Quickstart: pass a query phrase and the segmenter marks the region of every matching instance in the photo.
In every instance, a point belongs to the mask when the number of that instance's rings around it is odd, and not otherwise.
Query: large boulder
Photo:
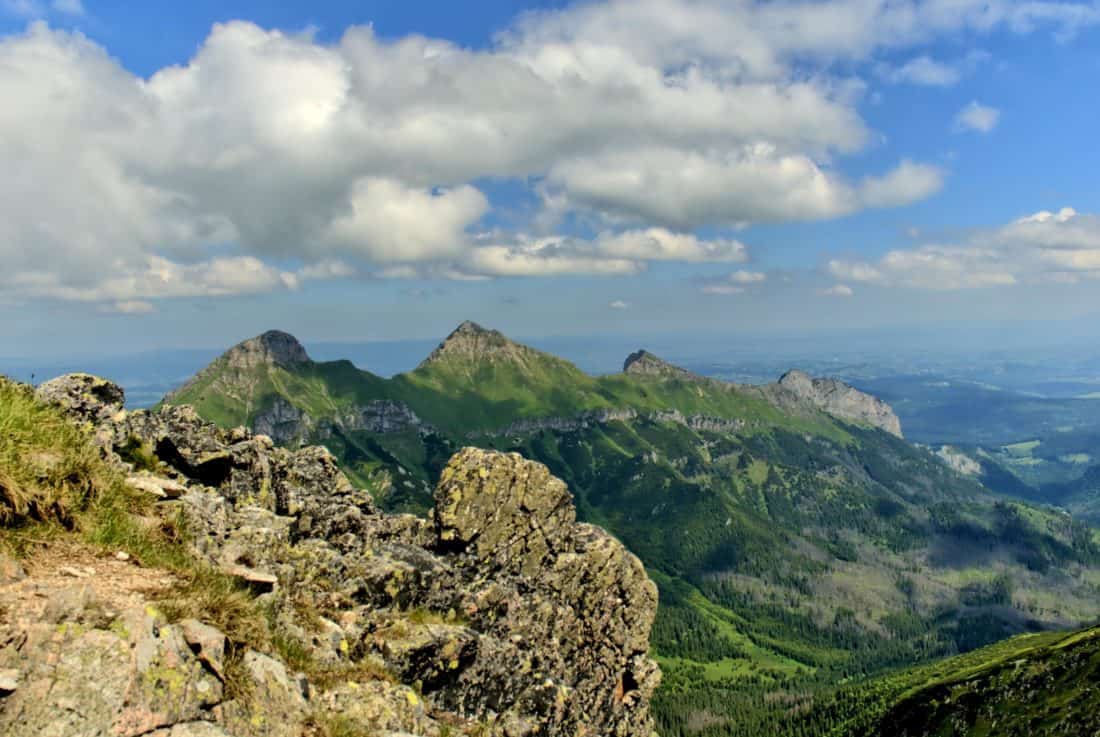
[[[441,542],[458,550],[470,550],[480,562],[531,575],[535,574],[550,555],[568,548],[575,512],[570,493],[562,481],[552,476],[544,465],[532,462],[515,453],[505,454],[473,448],[465,448],[453,457],[442,473],[435,495],[435,519]]]

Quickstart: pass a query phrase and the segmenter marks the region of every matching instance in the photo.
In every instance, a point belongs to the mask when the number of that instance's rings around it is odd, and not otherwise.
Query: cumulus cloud
[[[728,239],[706,240],[689,233],[675,233],[662,228],[651,228],[644,230],[631,230],[616,234],[608,233],[598,239],[595,247],[603,256],[641,260],[659,260],[693,262],[716,261],[743,262],[748,258],[746,245],[736,240]]]
[[[353,185],[350,197],[350,212],[335,219],[318,244],[326,250],[330,247],[379,262],[436,260],[461,254],[466,248],[466,230],[489,211],[489,200],[477,189],[468,185],[436,191],[408,187],[396,180],[369,178],[358,181]]]
[[[937,167],[916,163],[905,159],[898,167],[882,177],[868,177],[861,183],[861,198],[864,205],[870,207],[890,207],[905,204],[924,199],[940,190],[943,183],[943,172]]]
[[[990,133],[999,123],[1001,112],[996,108],[980,104],[976,101],[972,101],[956,114],[955,121],[955,130],[960,131],[972,131],[982,133]]]
[[[608,306],[613,309],[620,310],[624,310],[629,308],[629,303],[622,300],[615,300],[610,302]]]
[[[8,294],[147,299],[188,291],[174,276],[158,296],[150,272],[167,268],[194,278],[198,294],[285,288],[325,262],[353,263],[347,274],[386,271],[468,278],[500,274],[635,273],[653,260],[744,260],[736,240],[693,241],[696,229],[836,217],[867,207],[893,206],[929,195],[940,181],[930,167],[907,161],[865,182],[848,181],[836,164],[874,139],[857,109],[862,86],[833,72],[835,60],[871,61],[876,53],[919,45],[943,33],[1046,28],[1064,34],[1097,22],[1095,8],[1056,2],[871,0],[775,3],[686,0],[606,0],[524,15],[487,49],[475,50],[420,36],[381,40],[370,27],[352,27],[333,44],[240,21],[215,25],[192,59],[144,78],[131,74],[104,48],[82,36],[34,23],[23,33],[0,38],[0,255],[6,266],[0,285]],[[485,243],[477,238],[493,205],[478,185],[489,179],[537,189],[563,216],[578,209],[595,215],[599,235],[584,245],[564,236]],[[211,276],[231,257],[253,265],[239,285]],[[39,17],[45,7],[29,0],[0,0],[7,11]],[[55,0],[52,12],[79,13],[77,0]]]
[[[501,243],[496,233],[484,234],[477,239],[478,243],[456,267],[468,273],[490,276],[622,275],[631,275],[643,272],[650,261],[715,262],[742,262],[748,259],[747,248],[741,242],[730,239],[706,240],[691,234],[673,232],[662,228],[651,228],[643,230],[609,231],[591,239],[558,236],[536,237],[519,235]]]
[[[891,250],[876,261],[831,260],[828,264],[828,272],[838,279],[871,284],[941,290],[950,290],[1014,285],[1022,283],[1050,282],[1071,283],[1086,278],[1100,278],[1100,216],[1076,213],[1072,208],[1064,208],[1057,213],[1044,211],[1018,219],[1002,227],[975,232],[965,242],[944,244],[930,243],[911,249]]]

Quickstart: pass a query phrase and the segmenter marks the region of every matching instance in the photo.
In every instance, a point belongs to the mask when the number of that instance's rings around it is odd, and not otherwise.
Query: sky
[[[522,336],[796,333],[874,330],[886,335],[939,325],[997,324],[1040,337],[1061,321],[1078,326],[1100,315],[1100,89],[1100,3],[1047,0],[605,0],[601,2],[256,2],[126,3],[101,0],[0,0],[0,357],[226,345],[269,328],[285,329],[311,342],[437,338],[467,318]]]

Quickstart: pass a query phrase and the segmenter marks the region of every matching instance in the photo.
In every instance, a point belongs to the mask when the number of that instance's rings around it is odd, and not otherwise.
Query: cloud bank
[[[475,50],[419,35],[384,41],[368,27],[350,27],[335,44],[238,21],[215,25],[192,59],[140,79],[85,36],[33,22],[25,32],[0,39],[0,228],[1,288],[12,295],[102,302],[138,313],[149,300],[185,296],[216,296],[298,288],[302,281],[359,275],[463,277],[638,274],[652,261],[737,262],[747,259],[745,244],[728,237],[700,238],[693,232],[843,216],[866,208],[899,206],[928,197],[942,187],[942,171],[910,159],[858,181],[844,177],[835,162],[864,149],[873,137],[857,110],[863,83],[827,71],[836,60],[871,64],[878,53],[917,46],[945,33],[1048,29],[1066,35],[1099,20],[1094,7],[1056,2],[828,0],[824,2],[728,3],[715,0],[613,0],[523,16],[487,49]],[[533,218],[527,232],[499,233],[486,183],[494,179],[526,187],[555,217]],[[596,225],[586,237],[546,230],[567,215]],[[904,76],[935,84],[936,68],[919,60]],[[33,17],[43,5],[5,0],[7,9]],[[79,16],[82,3],[57,0],[54,11]]]
[[[876,261],[856,260],[831,260],[827,266],[828,272],[837,279],[890,287],[904,287],[937,290],[955,290],[1034,283],[1076,283],[1086,279],[1100,279],[1100,216],[1077,213],[1073,208],[1064,208],[1057,212],[1042,211],[1019,219],[1000,227],[976,232],[960,243],[929,243],[910,249],[891,250]]]

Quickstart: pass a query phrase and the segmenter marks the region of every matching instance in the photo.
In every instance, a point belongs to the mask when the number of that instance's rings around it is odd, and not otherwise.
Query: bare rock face
[[[900,438],[902,433],[900,420],[889,405],[880,399],[860,391],[836,379],[822,378],[814,378],[799,370],[792,370],[783,375],[778,382],[778,386],[801,399],[809,402],[820,409],[839,418],[868,424],[879,428]]]
[[[284,366],[310,362],[310,358],[304,348],[295,337],[282,331],[272,330],[238,344],[225,353],[224,357],[230,366],[236,368],[251,368],[262,365],[274,364]]]
[[[453,457],[441,476],[432,519],[380,514],[366,493],[350,484],[325,448],[280,449],[266,437],[240,429],[225,431],[201,420],[188,406],[118,415],[79,404],[73,415],[96,418],[96,430],[113,441],[110,457],[136,442],[155,449],[160,461],[155,478],[174,485],[172,494],[151,494],[167,516],[183,515],[196,554],[241,580],[262,597],[280,632],[308,649],[312,660],[338,670],[389,674],[378,678],[309,680],[270,654],[248,650],[241,661],[251,700],[228,700],[224,686],[228,647],[222,634],[200,621],[164,622],[155,615],[82,626],[78,635],[49,639],[46,662],[21,645],[13,652],[4,642],[45,643],[67,612],[84,605],[79,597],[42,621],[40,640],[0,631],[0,670],[16,690],[0,693],[0,726],[5,734],[154,734],[170,737],[299,735],[313,719],[354,720],[380,732],[435,737],[458,734],[498,737],[650,737],[654,731],[648,703],[660,681],[659,667],[648,657],[648,638],[657,608],[657,590],[639,560],[603,530],[577,522],[571,494],[544,466],[516,455],[466,448]],[[87,703],[87,708],[65,710],[68,703]],[[105,686],[109,683],[131,684],[124,690]]]
[[[703,381],[704,378],[666,361],[643,349],[630,354],[624,363],[623,372],[629,375],[679,379],[689,381]]]
[[[449,358],[473,359],[488,356],[521,348],[498,331],[486,329],[474,322],[467,320],[462,323],[433,350],[421,365],[425,365]]]

